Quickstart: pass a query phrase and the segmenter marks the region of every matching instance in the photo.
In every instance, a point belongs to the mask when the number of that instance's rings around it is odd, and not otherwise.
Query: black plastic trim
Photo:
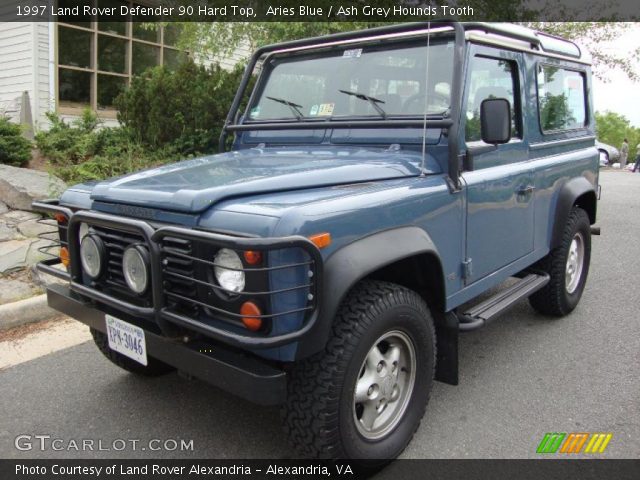
[[[297,352],[297,358],[307,357],[323,349],[328,339],[334,318],[342,301],[349,291],[363,278],[377,270],[401,260],[420,254],[431,254],[440,264],[440,257],[433,241],[425,231],[415,226],[405,226],[376,233],[352,243],[333,253],[325,262],[325,273],[322,290],[323,294],[319,308],[321,315],[313,329],[300,341]],[[441,274],[440,281],[444,278]]]
[[[544,273],[526,273],[519,281],[508,288],[500,291],[477,305],[473,306],[470,310],[458,315],[459,321],[459,330],[462,332],[472,331],[483,327],[510,309],[521,300],[528,297],[532,294],[541,289],[548,283],[550,278],[548,274]]]
[[[578,198],[586,194],[593,195],[594,201],[594,205],[597,205],[595,188],[585,177],[577,177],[569,180],[561,187],[555,209],[552,213],[554,220],[551,238],[550,247],[552,249],[560,245],[564,229],[572,209]],[[595,212],[593,212],[592,224],[595,222]]]

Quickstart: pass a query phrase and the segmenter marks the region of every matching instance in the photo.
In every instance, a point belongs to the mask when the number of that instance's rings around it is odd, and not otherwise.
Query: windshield
[[[402,116],[420,116],[426,114],[446,116],[449,110],[453,64],[453,41],[432,40],[429,53],[429,81],[425,82],[427,70],[427,52],[426,39],[419,44],[390,44],[371,46],[342,46],[332,51],[274,59],[268,67],[267,77],[249,111],[249,119],[254,121],[349,117],[373,117],[382,118]]]

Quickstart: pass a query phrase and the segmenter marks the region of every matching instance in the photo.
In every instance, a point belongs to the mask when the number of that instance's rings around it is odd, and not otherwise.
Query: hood
[[[353,148],[327,148],[301,149],[255,148],[192,159],[144,171],[98,183],[92,190],[91,199],[95,201],[133,205],[190,213],[202,212],[221,200],[239,196],[382,180],[416,176],[420,174],[420,154],[416,152]],[[429,157],[426,167],[428,173],[438,173],[440,169],[436,161]]]

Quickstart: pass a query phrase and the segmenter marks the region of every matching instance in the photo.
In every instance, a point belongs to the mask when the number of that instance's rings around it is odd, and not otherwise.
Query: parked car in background
[[[595,143],[600,155],[600,166],[604,166],[619,162],[620,158],[620,153],[617,148],[607,144],[597,141]]]

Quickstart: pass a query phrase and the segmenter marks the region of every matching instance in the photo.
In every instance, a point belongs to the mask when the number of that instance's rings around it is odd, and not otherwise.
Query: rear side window
[[[586,112],[585,78],[583,73],[554,66],[540,64],[538,72],[538,95],[540,124],[543,132],[562,130],[569,130],[584,127],[587,119]]]

